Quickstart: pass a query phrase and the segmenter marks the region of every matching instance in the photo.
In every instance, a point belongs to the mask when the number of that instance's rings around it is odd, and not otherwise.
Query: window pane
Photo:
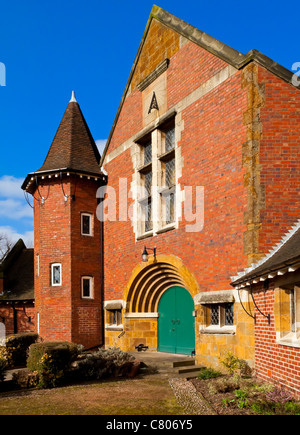
[[[59,265],[55,265],[57,266],[52,266],[52,284],[55,285],[59,285],[61,282],[61,266]]]
[[[82,296],[85,297],[91,297],[91,279],[89,278],[83,278],[82,283]]]
[[[165,137],[165,152],[169,151],[173,149],[174,149],[175,145],[175,128],[172,128],[167,131],[166,130]]]
[[[171,193],[170,195],[166,196],[165,200],[166,214],[166,224],[169,224],[175,221],[175,193]]]
[[[120,325],[122,322],[122,314],[121,310],[114,310],[112,315],[113,319],[112,323],[115,325]]]
[[[174,185],[175,185],[175,159],[173,159],[165,163],[165,178],[166,186],[170,187]]]
[[[229,304],[225,304],[225,325],[233,325],[234,323],[234,316],[233,303],[227,303]]]
[[[82,234],[90,235],[91,233],[91,217],[87,215],[82,215]]]
[[[145,196],[151,196],[152,178],[152,170],[144,175],[144,182],[145,192]]]
[[[152,216],[152,205],[150,201],[149,203],[144,206],[145,227],[145,232],[149,231],[153,229]]]
[[[152,160],[152,146],[151,141],[147,143],[146,143],[144,147],[144,163],[145,165],[151,162]]]
[[[219,325],[219,305],[216,304],[211,306],[211,325]]]

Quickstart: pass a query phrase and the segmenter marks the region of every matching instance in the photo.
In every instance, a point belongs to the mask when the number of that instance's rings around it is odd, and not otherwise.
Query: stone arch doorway
[[[135,346],[141,343],[148,346],[150,350],[155,350],[176,353],[181,353],[190,354],[195,348],[195,320],[194,316],[195,312],[193,297],[199,293],[199,288],[195,277],[191,274],[178,257],[160,255],[155,259],[150,259],[148,263],[140,263],[134,270],[131,278],[124,292],[123,300],[127,303],[124,312],[124,334],[122,337],[126,343],[125,347],[131,349]],[[171,346],[169,350],[165,347],[163,339],[164,333],[170,326],[164,325],[163,319],[166,319],[166,313],[169,317],[169,323],[176,320],[175,328],[170,328],[176,330],[176,341],[179,345]],[[183,303],[187,307],[180,317],[180,313],[175,311],[167,313],[164,307],[164,300],[166,305],[175,298],[174,303],[178,306]],[[189,339],[186,346],[179,337],[186,335],[182,333],[187,317],[189,320],[188,335]],[[165,333],[165,339],[168,340],[166,332]]]

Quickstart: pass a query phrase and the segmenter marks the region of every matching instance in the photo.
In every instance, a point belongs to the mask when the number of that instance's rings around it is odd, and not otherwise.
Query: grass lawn
[[[182,407],[178,405],[176,399],[167,379],[141,379],[110,381],[65,387],[48,390],[17,391],[8,393],[0,393],[0,415],[184,415],[184,411]]]

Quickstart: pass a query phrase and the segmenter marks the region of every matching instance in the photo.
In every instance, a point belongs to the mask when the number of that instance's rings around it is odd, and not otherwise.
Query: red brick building
[[[299,397],[300,372],[300,240],[300,220],[296,224],[276,247],[259,262],[239,274],[234,280],[233,285],[238,291],[245,290],[250,294],[254,305],[248,314],[254,318],[255,330],[255,367],[257,375],[267,380],[274,380],[283,386],[287,387]]]
[[[101,160],[77,102],[72,98],[42,168],[28,175],[22,187],[35,197],[35,294],[38,331],[45,339],[76,341],[88,347],[99,345],[105,335],[105,344],[132,350],[141,343],[151,350],[195,355],[198,361],[210,366],[218,366],[220,357],[231,351],[255,367],[261,315],[259,311],[256,326],[245,307],[253,308],[253,301],[246,287],[232,287],[230,278],[263,258],[292,226],[300,214],[300,183],[298,175],[300,163],[300,92],[292,83],[292,73],[254,49],[244,55],[154,5],[149,19]],[[292,389],[297,393],[300,389],[299,377]],[[293,363],[299,368],[298,356]],[[105,190],[97,189],[107,183]]]
[[[35,328],[34,283],[34,274],[33,270],[34,258],[34,250],[26,248],[24,241],[20,239],[13,247],[0,264],[0,322],[4,332],[8,335],[25,332],[33,332]],[[5,337],[1,337],[2,329],[0,329],[0,340]]]
[[[244,305],[253,304],[248,291],[231,289],[231,277],[260,259],[281,240],[282,236],[294,223],[300,212],[299,180],[297,176],[300,153],[299,140],[300,92],[292,83],[292,73],[254,49],[245,55],[229,47],[159,8],[153,7],[117,113],[101,163],[107,174],[112,200],[108,207],[117,199],[116,217],[107,210],[104,228],[105,278],[104,282],[105,330],[106,344],[131,349],[142,343],[153,350],[187,353],[194,349],[198,360],[207,365],[218,365],[220,356],[230,351],[255,366],[255,341],[257,337],[253,319],[244,311]],[[150,256],[147,262],[141,261],[145,246]],[[124,196],[128,202],[125,208]]]

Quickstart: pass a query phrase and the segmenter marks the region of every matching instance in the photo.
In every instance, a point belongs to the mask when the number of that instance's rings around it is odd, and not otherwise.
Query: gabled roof
[[[278,77],[292,84],[293,73],[281,65],[274,61],[255,49],[251,50],[247,54],[243,54],[209,35],[196,28],[159,7],[154,5],[151,12],[134,62],[113,124],[101,159],[100,166],[102,166],[119,117],[132,79],[142,52],[152,20],[155,19],[187,39],[203,48],[238,69],[242,68],[250,62],[254,61],[261,65]]]
[[[27,249],[22,239],[19,240],[5,258],[0,266],[0,273],[5,279],[4,293],[0,297],[0,304],[2,300],[8,302],[34,300],[34,249]]]
[[[257,263],[246,269],[235,277],[232,278],[232,285],[237,286],[264,276],[275,276],[279,271],[281,275],[283,272],[294,271],[300,267],[300,218],[293,227],[269,253]]]
[[[101,157],[79,105],[73,93],[72,98],[68,105],[42,167],[33,173],[29,174],[21,187],[25,190],[30,176],[57,171],[71,171],[79,173],[83,173],[97,175],[101,174],[99,163]]]

